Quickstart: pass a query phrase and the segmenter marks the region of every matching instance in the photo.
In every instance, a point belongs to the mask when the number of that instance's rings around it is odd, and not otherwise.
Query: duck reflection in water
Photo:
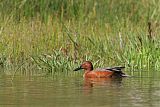
[[[99,87],[107,89],[115,88],[118,89],[122,86],[122,79],[124,78],[84,78],[83,90],[86,94],[87,92],[88,94],[93,92],[93,89],[95,89]]]

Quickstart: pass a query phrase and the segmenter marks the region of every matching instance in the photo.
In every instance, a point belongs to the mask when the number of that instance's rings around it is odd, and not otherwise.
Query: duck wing
[[[114,76],[117,77],[128,77],[130,75],[126,75],[126,74],[122,72],[122,69],[126,68],[123,66],[117,66],[115,67],[110,67],[102,68],[98,68],[94,71],[103,71],[110,72],[114,72],[113,78]]]
[[[100,68],[95,69],[98,71],[105,71],[118,72],[122,72],[122,69],[126,68],[123,66],[115,66],[117,67],[112,67]]]
[[[123,66],[118,66],[114,67],[110,67],[105,69],[108,70],[116,72],[121,72],[123,68],[124,69],[126,67]]]

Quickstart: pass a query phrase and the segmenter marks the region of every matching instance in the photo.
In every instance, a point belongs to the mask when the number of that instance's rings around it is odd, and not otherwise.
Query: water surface
[[[12,81],[12,77],[4,74],[0,74],[0,106],[5,107],[42,107],[129,107],[127,106],[134,107],[159,107],[160,103],[160,73],[156,72],[149,75],[147,71],[143,76],[136,76],[128,78],[110,79],[84,79],[81,77],[64,77],[66,78],[58,77],[54,78],[42,77],[19,76],[16,76]]]

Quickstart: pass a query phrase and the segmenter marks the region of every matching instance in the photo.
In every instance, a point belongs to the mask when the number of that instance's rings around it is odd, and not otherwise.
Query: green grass
[[[101,0],[101,2],[97,0],[25,0],[15,0],[9,1],[5,0],[1,0],[0,3],[0,66],[6,71],[10,71],[16,73],[20,70],[22,74],[31,74],[34,72],[56,75],[58,74],[75,75],[75,73],[71,71],[82,62],[86,60],[91,60],[95,67],[122,65],[126,65],[126,70],[131,71],[140,71],[144,70],[153,71],[160,69],[160,36],[159,38],[160,30],[160,18],[159,14],[160,8],[159,9],[160,2],[157,0],[134,0]]]

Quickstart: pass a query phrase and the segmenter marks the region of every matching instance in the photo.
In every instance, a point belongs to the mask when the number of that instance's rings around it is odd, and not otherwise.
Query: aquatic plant
[[[97,0],[48,0],[18,0],[10,1],[2,0],[0,4],[0,25],[0,64],[4,69],[14,71],[20,70],[23,73],[29,73],[36,70],[45,72],[47,74],[61,74],[62,71],[65,75],[73,74],[72,69],[85,60],[91,60],[96,67],[104,66],[125,65],[128,71],[147,70],[153,69],[158,71],[160,68],[160,46],[159,27],[159,6],[160,2],[155,2],[155,0],[145,1],[141,1],[125,0],[121,1],[117,0],[103,0],[100,2]]]

